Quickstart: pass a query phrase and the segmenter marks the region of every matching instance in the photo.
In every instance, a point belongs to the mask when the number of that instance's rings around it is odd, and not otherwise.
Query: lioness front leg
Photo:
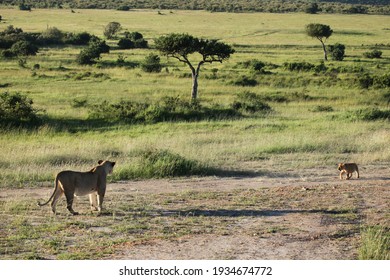
[[[99,215],[102,211],[103,207],[102,204],[103,206],[104,195],[99,195],[98,193],[97,198],[97,209],[99,213]]]
[[[90,202],[91,210],[93,211],[97,211],[98,209],[97,204],[98,206],[97,198],[97,194],[95,193],[91,193],[93,194],[89,194]]]

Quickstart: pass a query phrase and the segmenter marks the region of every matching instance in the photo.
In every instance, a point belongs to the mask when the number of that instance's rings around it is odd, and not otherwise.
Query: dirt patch
[[[12,222],[14,215],[27,214],[26,218],[31,224],[41,226],[45,224],[52,232],[55,225],[68,241],[55,250],[35,253],[44,258],[57,258],[61,254],[70,253],[67,244],[71,244],[73,248],[85,246],[86,250],[104,250],[98,257],[90,257],[87,252],[77,253],[75,258],[120,259],[356,259],[361,227],[365,225],[376,225],[389,226],[390,203],[390,178],[389,169],[383,168],[374,174],[370,168],[366,168],[360,179],[340,181],[335,170],[326,170],[316,177],[314,170],[307,170],[299,175],[293,172],[287,172],[279,176],[236,177],[221,178],[217,177],[190,178],[120,182],[109,185],[105,203],[107,211],[103,217],[95,217],[88,213],[88,197],[78,199],[75,203],[75,208],[83,214],[78,217],[69,216],[66,212],[64,202],[57,207],[59,214],[55,219],[51,216],[49,207],[37,208],[27,203],[16,203],[24,197],[25,189],[4,189],[0,195],[2,223]],[[7,235],[3,242],[4,258],[26,258],[17,251],[4,249],[15,244],[8,244],[10,231],[20,231],[4,225],[5,230],[0,231],[3,235]],[[30,190],[29,198],[46,200],[51,193],[50,187]],[[95,248],[88,237],[109,239],[104,246]],[[86,240],[78,245],[74,238],[75,232]],[[52,235],[48,234],[39,238],[52,240]],[[24,244],[30,244],[39,241],[33,239]],[[27,250],[23,245],[19,251]]]

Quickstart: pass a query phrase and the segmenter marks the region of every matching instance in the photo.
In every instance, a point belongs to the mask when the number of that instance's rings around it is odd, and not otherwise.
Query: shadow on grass
[[[117,122],[109,122],[104,120],[98,119],[84,119],[86,120],[68,118],[64,119],[60,118],[50,118],[46,117],[43,121],[43,125],[45,125],[54,130],[60,132],[68,132],[73,133],[91,131],[107,131],[120,124]]]
[[[191,209],[189,210],[176,210],[178,211],[164,210],[158,211],[157,214],[163,216],[175,216],[198,217],[241,217],[278,216],[282,216],[290,214],[324,214],[333,215],[346,214],[351,212],[347,210],[328,210],[322,209],[300,210],[233,210],[227,209],[207,210]]]

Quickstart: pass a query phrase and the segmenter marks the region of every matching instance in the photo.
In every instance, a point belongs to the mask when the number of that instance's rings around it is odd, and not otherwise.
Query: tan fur
[[[67,208],[73,215],[77,215],[78,213],[74,211],[72,207],[74,196],[80,196],[89,195],[91,208],[92,210],[96,210],[101,213],[103,201],[106,189],[106,183],[107,175],[112,173],[115,162],[105,161],[99,160],[99,165],[87,172],[67,171],[63,171],[57,174],[55,181],[55,188],[53,193],[47,202],[43,203],[38,202],[39,207],[48,204],[52,199],[51,205],[53,213],[56,214],[56,205],[59,198],[64,192],[67,202]]]
[[[343,174],[345,174],[347,175],[346,180],[349,180],[352,176],[355,171],[357,174],[357,178],[359,178],[359,172],[358,167],[356,163],[339,163],[338,168],[338,169],[340,172],[340,177],[341,181],[343,178]]]

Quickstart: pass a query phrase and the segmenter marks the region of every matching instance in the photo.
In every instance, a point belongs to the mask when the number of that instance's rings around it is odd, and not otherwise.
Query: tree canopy
[[[330,27],[331,26],[317,23],[312,23],[307,25],[306,26],[306,34],[311,37],[314,38],[318,39],[321,43],[323,48],[324,54],[324,59],[327,60],[327,52],[324,41],[324,38],[327,39],[332,35],[333,31]]]
[[[188,34],[181,34],[173,33],[155,39],[155,47],[164,55],[175,58],[182,62],[186,63],[190,68],[192,73],[193,83],[192,91],[191,95],[193,99],[197,99],[197,92],[198,84],[197,80],[201,66],[205,63],[222,62],[230,57],[235,51],[231,46],[214,39],[200,39]],[[201,54],[201,58],[196,67],[193,64],[190,60],[189,56],[195,53]]]

